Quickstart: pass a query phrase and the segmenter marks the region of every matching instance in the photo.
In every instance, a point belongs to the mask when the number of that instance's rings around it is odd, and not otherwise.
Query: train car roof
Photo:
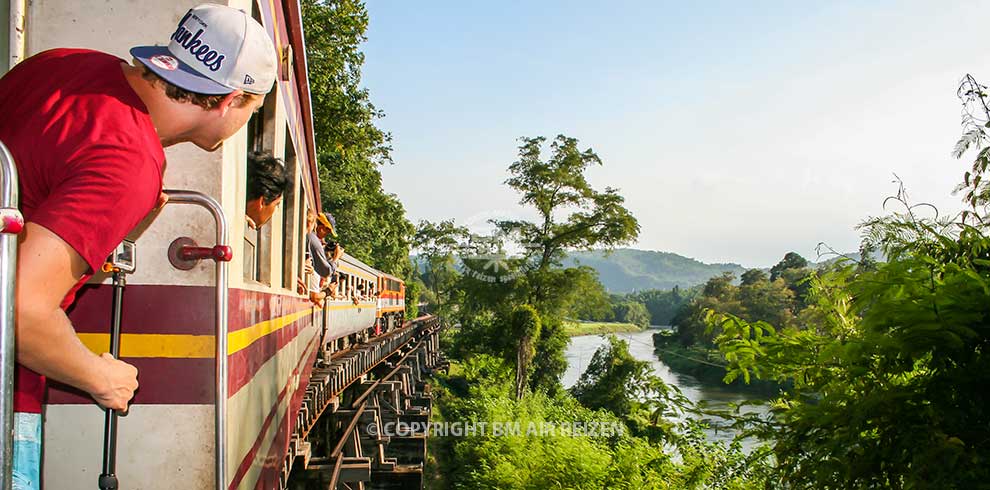
[[[374,280],[383,273],[366,264],[345,252],[342,256],[339,262],[339,270],[344,273],[361,276],[369,280]]]

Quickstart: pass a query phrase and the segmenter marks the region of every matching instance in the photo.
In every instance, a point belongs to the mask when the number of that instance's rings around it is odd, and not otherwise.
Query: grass
[[[564,326],[569,336],[596,335],[610,333],[639,332],[645,330],[641,327],[631,323],[607,322],[595,322],[575,321],[569,320],[564,322]]]

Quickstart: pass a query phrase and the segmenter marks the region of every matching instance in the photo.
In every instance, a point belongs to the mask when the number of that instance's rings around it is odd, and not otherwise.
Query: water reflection
[[[677,386],[688,399],[695,403],[705,401],[711,408],[728,408],[730,403],[738,403],[759,397],[758,395],[733,391],[722,385],[704,384],[692,376],[673,372],[654,355],[652,336],[660,327],[655,327],[641,332],[615,334],[620,338],[628,342],[630,353],[637,359],[650,362],[655,373],[669,385]],[[571,343],[565,353],[568,364],[568,368],[563,377],[563,385],[569,388],[575,384],[590,362],[596,350],[607,341],[604,336],[589,335],[571,338]],[[733,430],[726,428],[724,420],[716,419],[707,421],[711,427],[706,433],[710,440],[731,441],[735,434]],[[748,406],[743,409],[747,413],[767,414],[767,407],[756,407]],[[757,442],[749,439],[742,441],[744,448],[748,451]]]

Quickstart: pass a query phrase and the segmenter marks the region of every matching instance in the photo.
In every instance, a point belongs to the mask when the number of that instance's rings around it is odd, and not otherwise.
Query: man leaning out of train
[[[247,164],[247,185],[245,215],[249,227],[253,229],[263,226],[270,220],[290,183],[283,162],[268,152],[261,152],[256,151],[248,153]]]
[[[338,263],[344,252],[344,248],[334,240],[338,236],[335,229],[336,223],[334,217],[329,213],[325,212],[317,214],[315,230],[307,235],[308,246],[313,257],[314,268],[319,276],[325,280],[321,282],[321,289],[327,285],[327,281],[332,282],[337,275]]]
[[[80,342],[65,312],[80,285],[101,266],[112,250],[151,210],[165,202],[162,192],[163,148],[185,141],[212,152],[245,124],[275,83],[276,51],[264,28],[240,10],[218,5],[203,5],[192,9],[183,17],[167,45],[131,48],[131,64],[110,54],[84,49],[56,49],[40,53],[18,64],[0,80],[0,139],[13,154],[20,180],[21,210],[27,223],[18,249],[16,303],[17,372],[15,399],[14,489],[35,489],[40,487],[41,411],[46,376],[87,392],[103,407],[125,411],[138,385],[136,368],[107,354],[95,355]]]
[[[312,241],[315,234],[317,216],[314,211],[309,210],[306,219],[306,226],[307,248],[305,254],[305,282],[301,277],[297,283],[297,289],[300,294],[308,294],[310,301],[318,307],[322,307],[324,298],[327,296],[320,288],[321,277],[316,273],[314,265],[316,261],[314,257],[318,260],[326,260],[322,253],[314,250]]]

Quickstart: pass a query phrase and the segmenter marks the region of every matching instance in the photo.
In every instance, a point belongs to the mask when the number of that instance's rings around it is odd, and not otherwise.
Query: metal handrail
[[[216,490],[226,490],[226,411],[228,383],[227,331],[228,305],[227,262],[223,260],[216,260],[215,360],[216,380],[215,421],[215,470]],[[209,196],[200,192],[180,190],[164,190],[168,197],[168,204],[194,204],[208,209],[215,219],[217,232],[217,245],[229,246],[228,224],[222,208],[216,200]]]
[[[0,477],[0,489],[6,490],[11,488],[13,449],[14,416],[13,395],[14,374],[16,365],[14,309],[17,261],[17,238],[11,235],[18,233],[23,226],[23,219],[18,209],[18,181],[17,170],[12,156],[6,146],[0,141],[0,279],[0,427]]]

